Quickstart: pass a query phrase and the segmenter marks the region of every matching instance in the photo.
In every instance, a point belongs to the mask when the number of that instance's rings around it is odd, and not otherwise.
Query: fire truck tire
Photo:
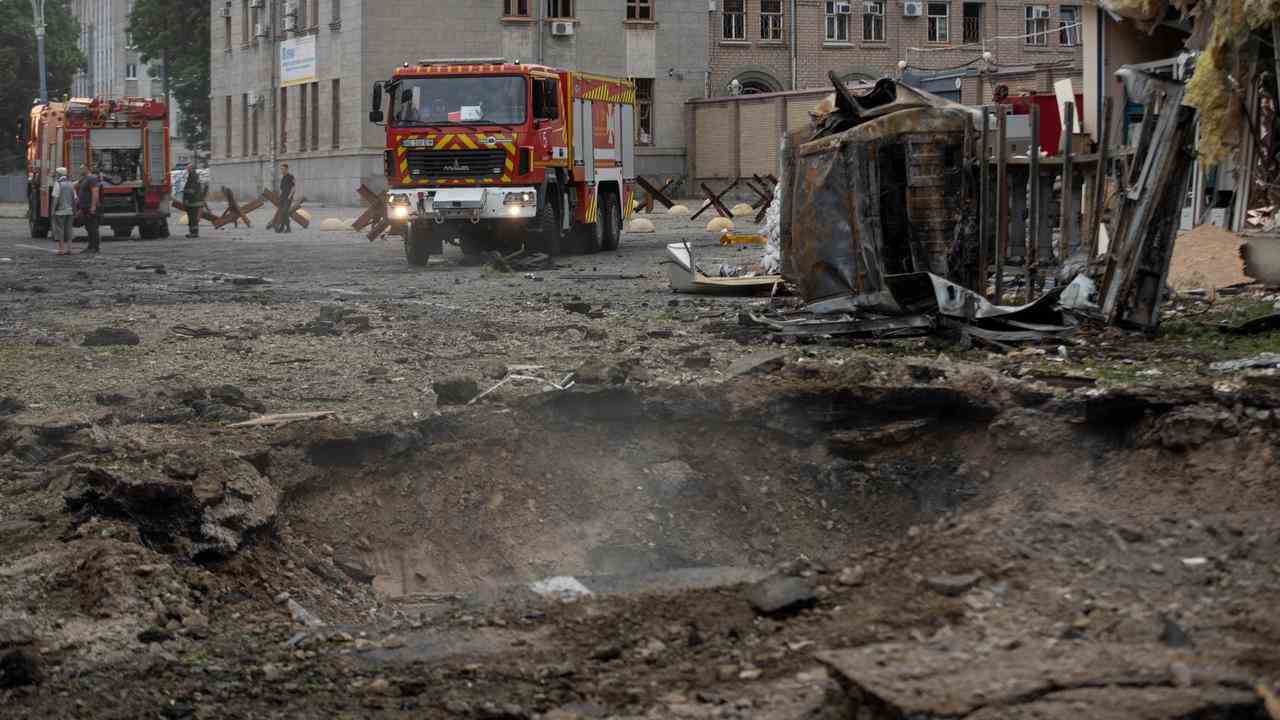
[[[133,229],[133,225],[113,225],[111,227],[113,236],[117,239],[124,239],[128,238],[132,235]],[[139,225],[139,235],[141,239],[153,239],[153,235],[148,231],[146,225]]]
[[[430,255],[430,244],[426,229],[420,230],[411,230],[404,236],[404,246],[406,259],[409,265],[418,267],[427,266]]]
[[[35,239],[44,239],[48,237],[50,227],[47,220],[42,220],[37,217],[38,212],[34,200],[29,203],[29,211],[28,215],[30,235]]]
[[[599,202],[596,226],[601,229],[596,232],[600,239],[600,249],[607,251],[614,251],[618,249],[621,233],[621,217],[618,199],[616,194],[610,191],[601,195]]]
[[[551,256],[558,256],[561,251],[561,224],[558,210],[560,202],[560,196],[558,190],[549,191],[548,196],[539,211],[536,226],[540,242],[540,250]]]

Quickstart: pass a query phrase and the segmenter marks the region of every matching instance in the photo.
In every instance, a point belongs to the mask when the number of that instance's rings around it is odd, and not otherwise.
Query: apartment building
[[[821,0],[714,0],[708,31],[710,96],[774,92],[826,86],[830,70],[847,79],[901,78],[924,89],[967,103],[988,102],[995,85],[1006,84],[1012,93],[1051,90],[1054,81],[1067,77],[1080,81],[1082,4],[1078,0],[1068,3],[1034,0],[861,0],[850,2]]]
[[[152,77],[152,67],[142,62],[136,50],[132,49],[128,31],[128,19],[134,0],[70,0],[68,6],[80,26],[79,47],[87,60],[86,66],[72,79],[72,94],[78,97],[104,97],[109,98],[132,97],[160,98],[164,95],[160,77]],[[190,162],[191,158],[184,145],[176,138],[177,116],[176,108],[171,108],[171,158],[174,163]]]
[[[279,163],[287,161],[309,200],[331,203],[354,203],[354,189],[363,182],[376,190],[384,185],[382,163],[383,129],[367,121],[371,85],[402,63],[440,57],[497,57],[633,78],[638,84],[637,166],[644,174],[681,174],[685,161],[684,102],[706,94],[708,0],[213,0],[211,55],[211,164],[216,182],[248,195],[274,184]]]

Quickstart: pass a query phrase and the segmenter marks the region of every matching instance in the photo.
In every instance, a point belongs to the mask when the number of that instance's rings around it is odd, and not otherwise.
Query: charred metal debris
[[[957,104],[886,78],[858,95],[833,74],[835,109],[785,138],[779,231],[783,277],[796,288],[800,306],[747,313],[746,319],[783,335],[891,337],[949,333],[998,344],[1059,338],[1074,333],[1083,317],[1153,333],[1158,327],[1167,271],[1194,155],[1195,110],[1182,105],[1184,84],[1125,68],[1121,79],[1148,101],[1133,147],[1108,147],[1109,105],[1094,152],[1080,153],[1072,101],[1063,103],[1064,142],[1055,156],[1042,154],[1036,140],[1040,116],[1032,110],[1029,146],[1014,154],[1006,137],[1008,117],[1003,106],[976,108]]]

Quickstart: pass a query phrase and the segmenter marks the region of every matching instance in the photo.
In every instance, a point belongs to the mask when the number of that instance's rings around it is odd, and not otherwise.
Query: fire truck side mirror
[[[382,109],[383,99],[383,86],[382,82],[375,82],[372,90],[371,109],[369,113],[369,119],[371,123],[377,124],[384,122],[384,114]]]

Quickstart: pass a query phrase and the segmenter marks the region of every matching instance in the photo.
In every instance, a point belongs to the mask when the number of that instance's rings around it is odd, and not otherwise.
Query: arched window
[[[738,74],[730,83],[729,90],[731,94],[737,94],[746,95],[779,92],[783,89],[781,84],[769,74],[758,71],[748,71]]]

